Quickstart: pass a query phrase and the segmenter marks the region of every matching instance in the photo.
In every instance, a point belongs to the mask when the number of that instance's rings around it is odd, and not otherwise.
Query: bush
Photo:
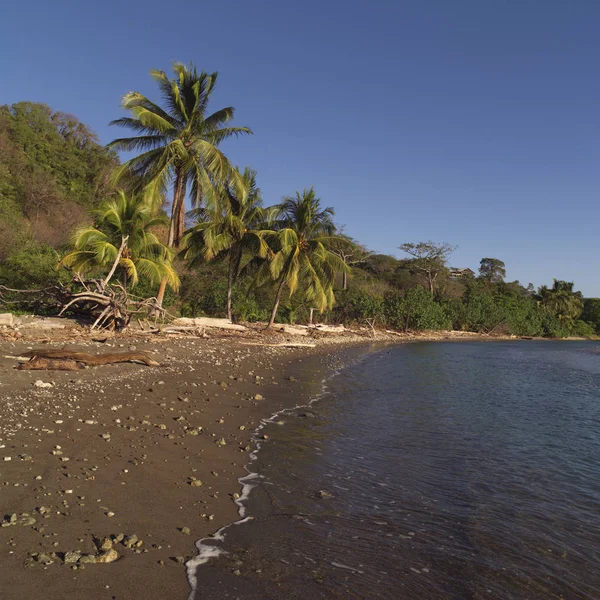
[[[592,325],[582,320],[577,320],[570,334],[577,337],[594,338],[598,337],[596,331]]]
[[[30,240],[20,249],[7,258],[0,266],[0,284],[17,289],[33,289],[47,287],[58,283],[60,277],[57,268],[59,257],[51,247]]]
[[[362,290],[345,290],[336,293],[336,304],[332,312],[332,320],[339,323],[344,323],[363,322],[367,319],[380,319],[383,315],[383,299],[379,296],[374,295]]]
[[[393,328],[405,330],[413,329],[422,330],[436,330],[449,329],[453,324],[444,306],[438,304],[424,288],[419,287],[407,290],[405,294],[392,293],[387,295],[383,303],[383,312],[387,323]]]

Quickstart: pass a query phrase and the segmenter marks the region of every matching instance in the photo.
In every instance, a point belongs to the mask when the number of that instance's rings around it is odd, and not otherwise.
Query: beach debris
[[[50,388],[54,387],[54,384],[50,382],[45,382],[42,380],[36,380],[33,385],[38,388],[47,389],[45,388]]]
[[[4,313],[0,314],[0,326],[13,327],[14,325],[14,318],[12,314],[13,313]]]
[[[29,362],[19,364],[17,368],[21,370],[72,370],[82,368],[82,366],[95,366],[129,362],[140,363],[152,367],[161,366],[158,362],[151,358],[147,352],[118,352],[95,355],[74,351],[54,349],[38,349],[22,353],[22,356],[29,357]],[[39,387],[51,387],[54,384],[38,386]]]
[[[229,319],[221,318],[198,317],[196,318],[177,318],[172,323],[173,326],[190,327],[196,328],[201,327],[215,328],[238,331],[242,332],[248,330],[245,326],[232,323]]]
[[[220,438],[219,440],[215,441],[215,444],[219,446],[225,446],[227,444],[224,438]]]
[[[264,400],[264,397],[260,394],[256,394],[253,399],[259,401]]]
[[[180,533],[184,534],[185,535],[190,535],[191,533],[191,531],[189,527],[182,527],[180,528],[179,529]]]

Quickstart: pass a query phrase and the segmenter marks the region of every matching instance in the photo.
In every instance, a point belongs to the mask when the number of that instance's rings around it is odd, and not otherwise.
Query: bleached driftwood
[[[175,319],[172,323],[173,326],[190,327],[199,328],[203,327],[214,328],[238,331],[246,331],[247,329],[245,326],[232,323],[229,319],[223,318],[210,318],[206,317],[186,318],[183,317]]]
[[[275,330],[279,332],[291,335],[300,336],[305,336],[309,335],[309,331],[307,326],[298,325],[294,326],[288,325],[276,325]]]
[[[346,331],[344,324],[336,325],[317,324],[311,327],[317,330],[323,332],[338,333],[342,333]]]

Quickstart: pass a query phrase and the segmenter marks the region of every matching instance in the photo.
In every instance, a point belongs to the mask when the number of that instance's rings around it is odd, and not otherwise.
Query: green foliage
[[[336,322],[343,323],[363,323],[368,319],[380,320],[383,316],[383,298],[369,293],[363,290],[350,289],[338,292],[336,295],[336,305],[332,312],[332,317]]]
[[[316,195],[313,188],[296,193],[295,197],[285,197],[283,202],[272,209],[273,219],[269,224],[273,229],[266,237],[271,247],[271,256],[259,274],[259,278],[264,282],[276,282],[278,288],[269,325],[272,325],[276,317],[282,292],[284,287],[288,289],[290,298],[298,289],[304,301],[321,311],[332,307],[335,300],[333,288],[336,277],[349,269],[341,258],[330,250],[330,245],[336,241],[335,228],[332,219],[334,213],[332,208],[321,209],[320,199]]]
[[[571,331],[571,335],[578,337],[593,338],[597,338],[597,333],[595,329],[591,324],[586,322],[582,320],[578,320],[575,324]]]
[[[218,79],[218,73],[198,72],[192,63],[187,67],[180,63],[174,63],[173,68],[175,77],[170,80],[164,71],[152,70],[151,74],[158,86],[163,97],[164,109],[139,92],[129,92],[122,98],[122,106],[131,116],[114,120],[111,124],[129,129],[138,134],[134,137],[114,139],[109,146],[125,152],[142,152],[123,165],[119,175],[136,179],[141,189],[161,200],[170,185],[174,187],[174,199],[172,204],[171,223],[168,245],[178,247],[184,231],[186,187],[190,181],[192,204],[196,207],[200,206],[207,191],[236,175],[226,156],[217,147],[225,138],[252,133],[248,127],[230,127],[235,111],[232,106],[209,113],[208,107]]]
[[[553,315],[557,318],[564,327],[568,329],[572,328],[582,313],[584,308],[583,299],[581,292],[575,292],[573,282],[568,282],[554,279],[552,289],[545,286],[540,287],[538,291],[538,298],[541,304]]]
[[[582,320],[588,323],[593,327],[596,332],[600,334],[600,298],[588,298],[583,301],[584,303],[583,311],[581,317]]]
[[[60,273],[57,269],[59,258],[54,249],[46,245],[31,241],[24,245],[0,264],[0,284],[13,289],[37,289],[46,287],[56,284],[59,280],[66,281],[64,273]]]
[[[165,215],[156,215],[153,206],[142,196],[127,195],[121,190],[116,197],[103,203],[96,212],[96,227],[83,227],[76,232],[74,238],[74,250],[62,258],[62,264],[80,274],[101,274],[106,284],[117,268],[126,288],[129,283],[133,288],[141,277],[158,286],[164,278],[173,289],[179,288],[179,278],[172,265],[173,252],[160,242],[153,229],[165,224],[166,219]]]
[[[501,283],[506,275],[505,262],[495,258],[482,258],[480,262],[479,273],[481,278],[491,283]]]
[[[387,295],[383,303],[383,311],[387,323],[392,327],[404,330],[442,330],[451,328],[451,321],[445,307],[434,301],[431,295],[423,288],[415,288],[407,291],[403,294],[393,293]]]
[[[227,281],[225,277],[204,280],[193,274],[189,274],[182,279],[182,286],[180,292],[180,313],[184,316],[190,317],[207,315],[216,316],[226,316]],[[254,294],[248,293],[246,281],[242,284],[234,286],[232,295],[233,303],[233,310],[237,320],[250,322],[263,321],[268,318],[268,310],[265,305],[261,306]]]

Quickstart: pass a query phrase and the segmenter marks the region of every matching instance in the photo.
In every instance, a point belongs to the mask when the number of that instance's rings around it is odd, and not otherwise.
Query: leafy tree
[[[561,324],[570,329],[582,314],[584,306],[581,292],[574,292],[574,283],[554,279],[552,289],[545,286],[541,286],[538,291],[538,299],[542,305],[553,315],[558,319]]]
[[[118,270],[121,275],[124,287],[136,285],[141,276],[156,285],[164,278],[170,287],[176,290],[179,286],[179,279],[172,265],[173,252],[161,243],[152,229],[165,223],[168,219],[163,215],[156,215],[149,201],[141,196],[127,196],[122,190],[116,197],[103,203],[96,212],[96,226],[83,227],[75,233],[73,244],[75,249],[62,259],[61,264],[79,274],[96,273],[107,273],[102,282],[105,286]]]
[[[295,197],[285,197],[282,203],[274,207],[273,232],[268,236],[273,247],[273,256],[263,268],[263,281],[267,270],[277,289],[268,328],[274,324],[284,288],[286,286],[291,297],[299,288],[305,300],[314,303],[319,310],[332,307],[334,302],[333,286],[336,275],[348,269],[342,260],[328,248],[336,240],[335,229],[332,219],[334,213],[332,208],[321,209],[321,202],[312,188],[296,193]]]
[[[383,299],[381,296],[369,293],[364,290],[356,289],[339,291],[336,296],[336,305],[333,310],[332,314],[335,321],[342,323],[363,322],[367,320],[377,320],[383,316]]]
[[[218,148],[219,143],[232,136],[252,133],[248,127],[229,127],[235,112],[233,107],[223,108],[211,113],[208,108],[217,82],[218,73],[197,72],[192,63],[187,67],[179,62],[172,65],[175,77],[171,81],[163,71],[152,70],[151,75],[157,83],[161,92],[165,109],[159,106],[139,92],[129,92],[123,98],[121,106],[133,116],[116,119],[111,124],[131,129],[139,135],[133,137],[115,139],[108,146],[127,152],[142,152],[122,165],[121,174],[132,174],[146,190],[161,198],[169,186],[173,187],[170,225],[167,246],[178,248],[185,229],[185,200],[190,187],[192,204],[197,207],[201,204],[207,191],[236,175],[227,158]],[[163,280],[158,295],[158,303],[162,302],[166,281]]]
[[[197,223],[185,233],[182,242],[183,249],[182,255],[193,267],[202,261],[208,261],[218,258],[228,258],[227,296],[227,318],[232,319],[232,292],[239,276],[244,255],[252,259],[256,257],[263,259],[267,258],[268,246],[264,239],[265,233],[262,229],[266,216],[262,203],[261,193],[256,184],[256,172],[246,167],[243,174],[239,174],[216,192],[222,197],[211,203],[215,208],[211,211],[203,211]]]
[[[482,258],[480,262],[479,273],[480,278],[494,284],[502,283],[506,275],[505,263],[499,259],[493,258]]]
[[[581,317],[582,320],[588,323],[594,328],[597,333],[600,333],[600,298],[587,298],[583,300],[584,306],[583,311]]]
[[[430,241],[429,242],[409,243],[402,244],[399,248],[404,252],[413,257],[409,268],[421,273],[425,276],[427,282],[427,286],[432,296],[434,295],[436,281],[441,274],[447,272],[447,262],[449,257],[456,248],[446,243],[437,244]]]

